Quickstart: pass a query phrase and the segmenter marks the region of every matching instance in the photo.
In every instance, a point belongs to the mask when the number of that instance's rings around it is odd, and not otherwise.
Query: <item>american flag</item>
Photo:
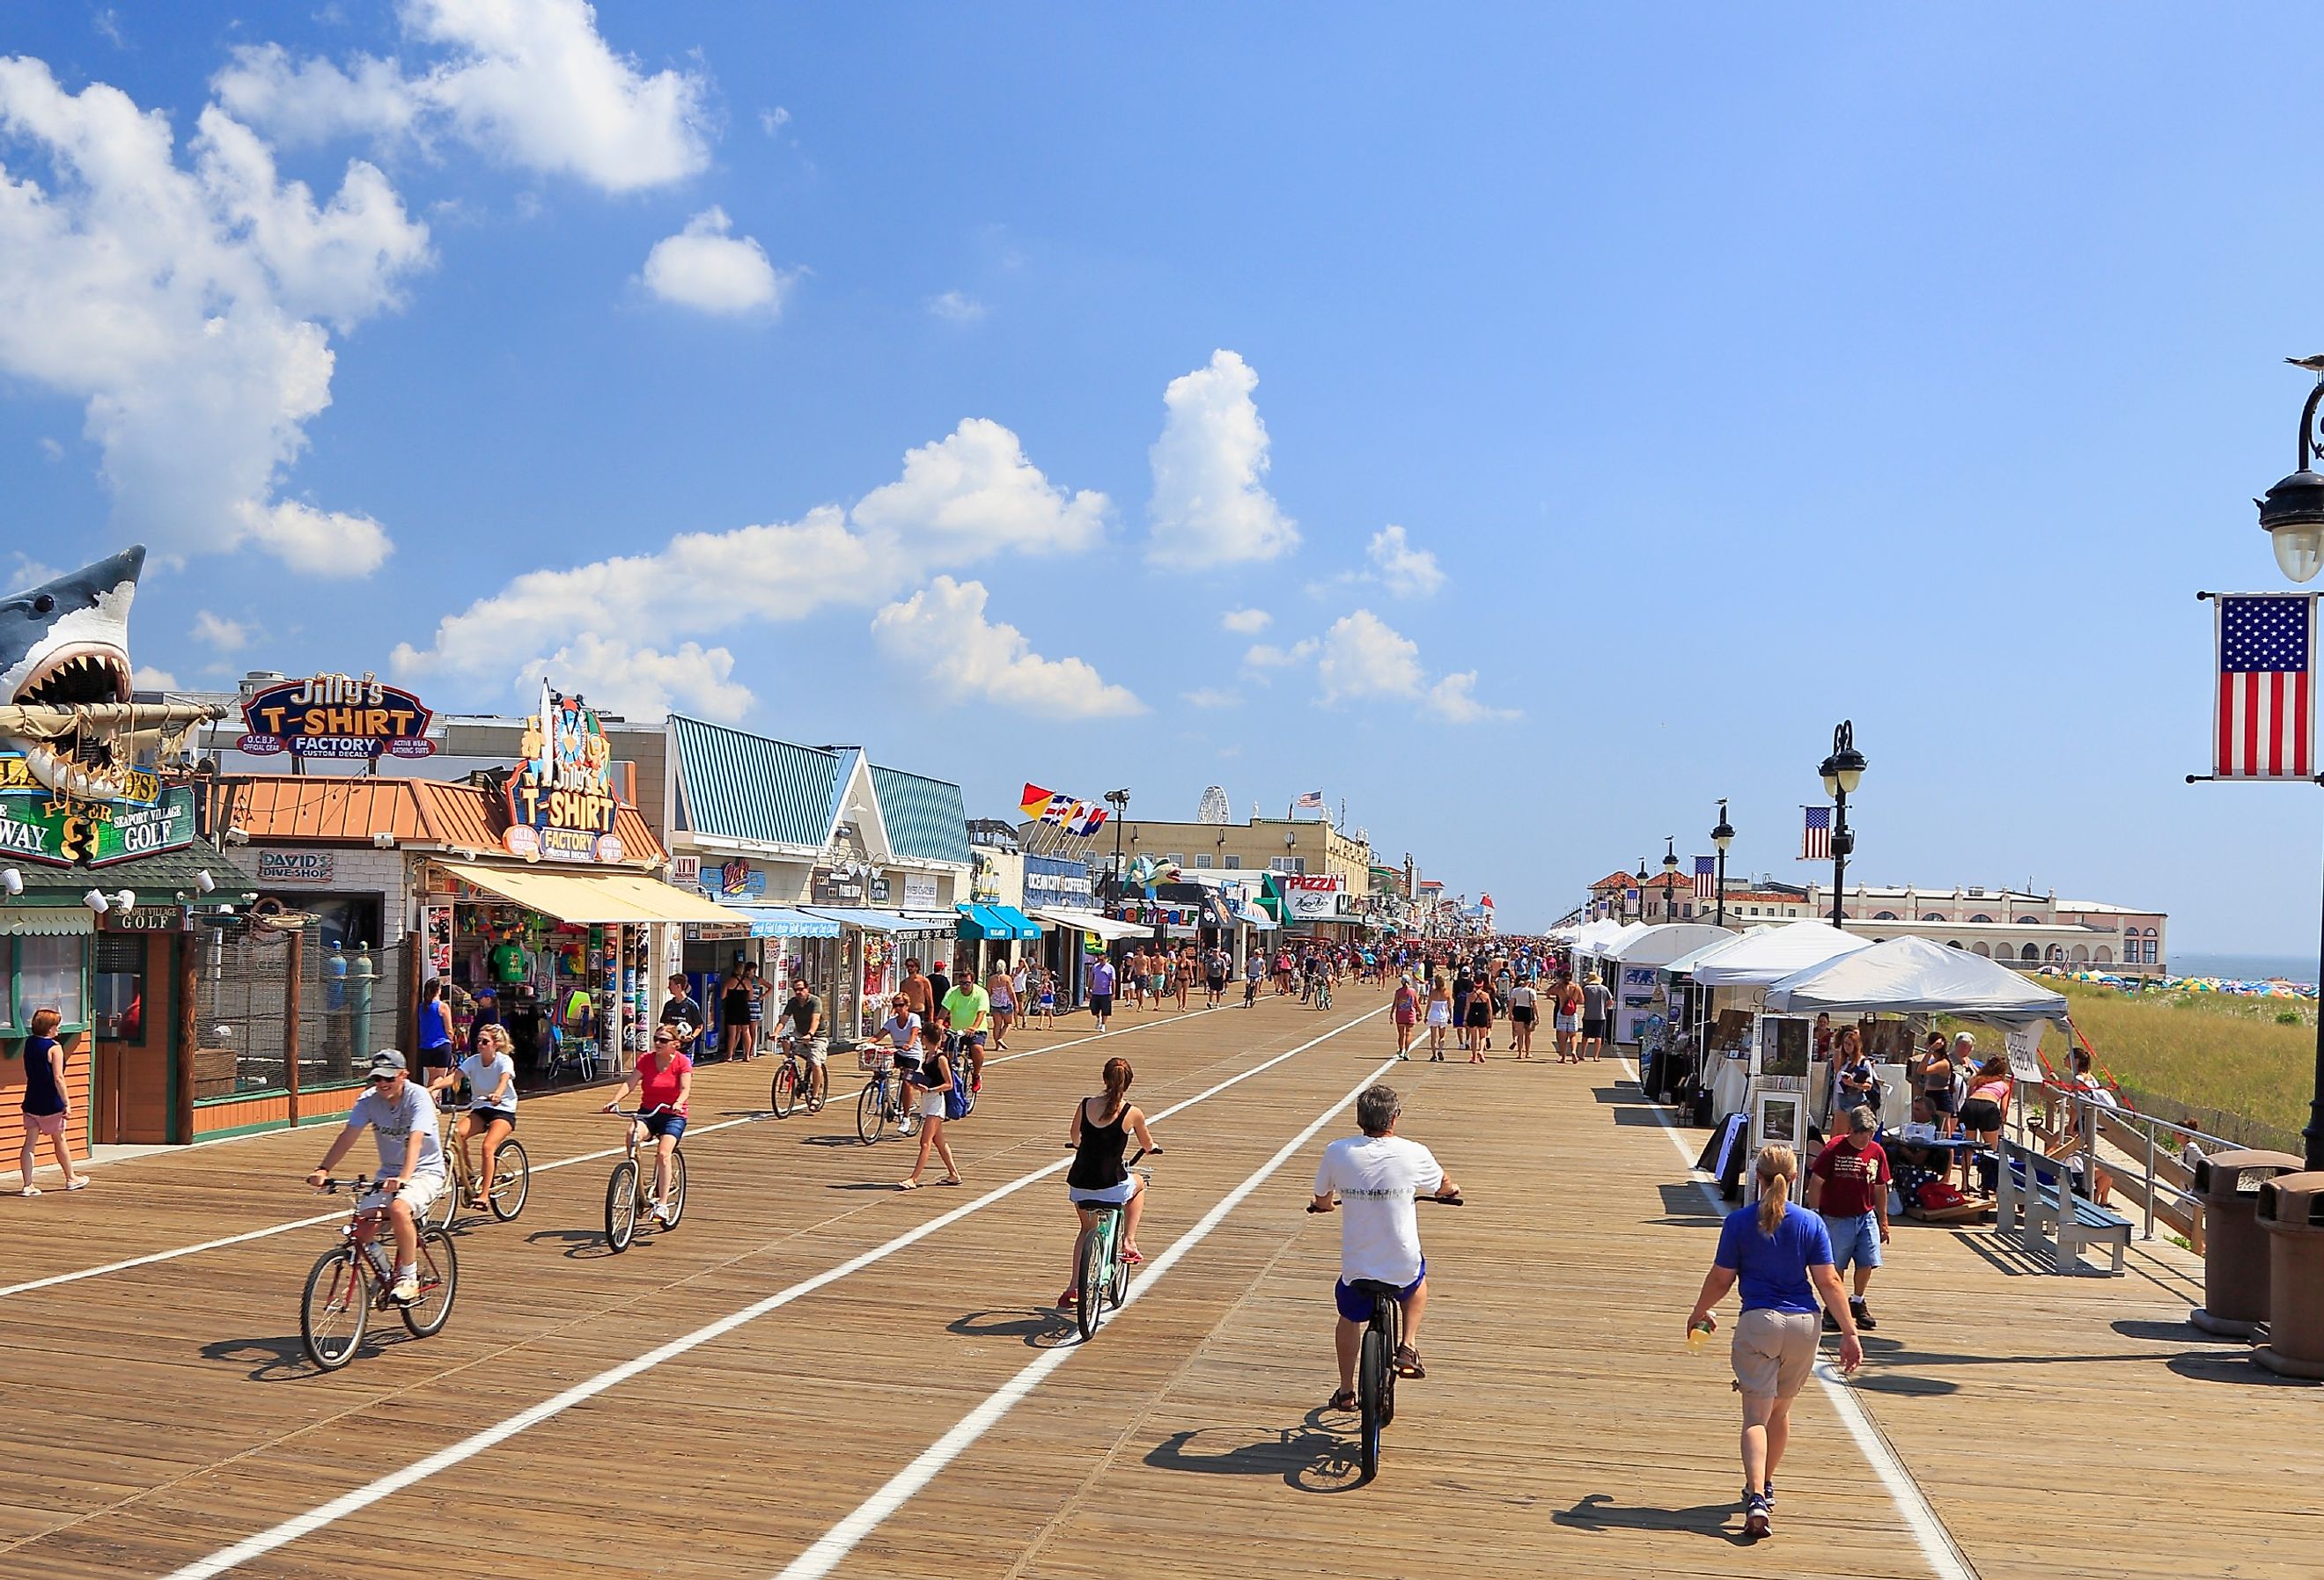
[[[1831,859],[1830,839],[1831,827],[1831,809],[1827,807],[1805,807],[1803,810],[1804,816],[1801,861]]]
[[[1319,789],[1300,795],[1294,803],[1295,809],[1322,809],[1324,804],[1323,791]]]
[[[2256,780],[2310,779],[2316,772],[2314,744],[2315,594],[2223,595],[2217,599],[2218,688],[2215,724],[2215,776],[2224,779]]]
[[[1693,893],[1699,899],[1715,899],[1715,857],[1708,855],[1699,855],[1694,858]]]

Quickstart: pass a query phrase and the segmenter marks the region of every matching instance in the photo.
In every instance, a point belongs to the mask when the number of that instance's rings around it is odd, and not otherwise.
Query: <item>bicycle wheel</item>
[[[659,1227],[665,1231],[675,1228],[683,1216],[687,1191],[687,1170],[685,1154],[680,1147],[673,1150],[670,1160],[670,1181],[664,1201],[667,1216],[660,1221]]]
[[[529,1196],[529,1158],[522,1146],[512,1138],[504,1139],[493,1153],[494,1177],[488,1205],[494,1218],[504,1223],[521,1215]]]
[[[370,1292],[353,1247],[340,1247],[319,1256],[305,1284],[300,1317],[301,1342],[309,1360],[321,1371],[337,1370],[350,1360],[362,1341],[366,1324]]]
[[[431,1336],[441,1330],[448,1317],[456,1297],[457,1262],[454,1243],[443,1230],[430,1228],[420,1237],[418,1271],[420,1292],[419,1300],[401,1308],[402,1320],[410,1333],[419,1337]]]
[[[605,1198],[605,1230],[610,1249],[616,1253],[626,1251],[632,1243],[637,1227],[639,1165],[635,1159],[625,1159],[614,1166],[610,1178]]]
[[[1358,1372],[1358,1388],[1360,1413],[1360,1467],[1362,1478],[1368,1481],[1377,1474],[1383,1430],[1392,1409],[1392,1351],[1386,1334],[1376,1322],[1362,1336]]]
[[[777,1067],[773,1075],[770,1094],[770,1109],[778,1118],[788,1118],[792,1113],[796,1104],[798,1069],[787,1057]]]
[[[1118,1229],[1115,1237],[1114,1253],[1111,1261],[1111,1274],[1108,1289],[1108,1305],[1111,1309],[1119,1309],[1126,1298],[1130,1277],[1126,1233]]]
[[[424,1229],[431,1226],[448,1230],[454,1221],[458,1208],[469,1187],[466,1175],[456,1160],[456,1149],[447,1147],[446,1150],[449,1182],[427,1214],[420,1218],[420,1227]]]
[[[1087,1232],[1076,1281],[1075,1313],[1080,1336],[1085,1343],[1093,1337],[1102,1321],[1107,1296],[1111,1258],[1107,1234],[1102,1224]]]
[[[880,1139],[885,1117],[887,1091],[884,1082],[876,1076],[867,1083],[859,1100],[858,1110],[858,1132],[860,1140],[866,1145],[875,1144]]]

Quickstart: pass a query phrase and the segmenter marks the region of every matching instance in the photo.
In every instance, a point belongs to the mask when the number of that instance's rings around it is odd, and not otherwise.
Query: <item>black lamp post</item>
[[[1637,918],[1642,923],[1646,911],[1648,874],[1646,859],[1641,856],[1636,878],[1637,888]]]
[[[1727,852],[1735,832],[1728,821],[1727,812],[1728,801],[1722,798],[1719,802],[1719,820],[1710,834],[1715,848],[1717,866],[1715,882],[1715,924],[1724,928],[1724,864]]]
[[[1675,883],[1680,864],[1674,853],[1674,836],[1666,836],[1666,854],[1662,864],[1665,887],[1665,923],[1674,921],[1676,918],[1675,895]]]
[[[1831,918],[1834,928],[1844,926],[1844,879],[1847,858],[1852,854],[1853,837],[1847,825],[1847,798],[1857,790],[1867,765],[1864,756],[1853,747],[1852,721],[1843,721],[1834,729],[1832,752],[1819,767],[1824,790],[1834,799],[1836,809],[1831,836],[1831,852],[1834,866],[1834,886]]]
[[[1122,835],[1130,793],[1127,787],[1108,791],[1102,798],[1113,809],[1116,835],[1112,873],[1112,902],[1120,904],[1123,893],[1122,873]]]
[[[2318,383],[2307,397],[2300,418],[2296,471],[2277,483],[2257,504],[2260,525],[2269,533],[2274,556],[2282,573],[2296,584],[2311,580],[2324,566],[2324,477],[2310,466],[2324,445],[2319,442],[2317,425],[2319,403],[2324,403],[2324,358],[2286,359],[2318,374]],[[2302,1133],[2305,1165],[2310,1170],[2324,1169],[2324,1015],[2319,1015],[2310,1119]]]

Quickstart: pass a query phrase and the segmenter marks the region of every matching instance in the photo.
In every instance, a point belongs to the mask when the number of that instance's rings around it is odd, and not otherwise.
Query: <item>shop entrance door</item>
[[[171,1094],[169,1024],[166,1014],[155,1019],[156,988],[165,983],[175,939],[142,934],[98,937],[92,989],[92,1026],[95,1052],[90,1113],[90,1140],[97,1144],[171,1142]]]

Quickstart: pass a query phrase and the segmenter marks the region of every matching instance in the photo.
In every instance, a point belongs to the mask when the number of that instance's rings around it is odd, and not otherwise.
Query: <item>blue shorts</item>
[[[1845,1272],[1852,1264],[1869,1270],[1882,1266],[1878,1216],[1868,1213],[1853,1218],[1825,1216],[1821,1219],[1832,1243],[1834,1270]]]
[[[674,1140],[682,1137],[687,1123],[687,1115],[662,1113],[647,1115],[642,1122],[650,1136],[659,1138],[666,1135]]]
[[[1334,1286],[1335,1303],[1340,1316],[1351,1322],[1369,1323],[1372,1314],[1372,1296],[1353,1289],[1346,1280],[1341,1279]],[[1426,1263],[1424,1256],[1418,1275],[1410,1283],[1397,1291],[1398,1304],[1408,1303],[1426,1276]]]

